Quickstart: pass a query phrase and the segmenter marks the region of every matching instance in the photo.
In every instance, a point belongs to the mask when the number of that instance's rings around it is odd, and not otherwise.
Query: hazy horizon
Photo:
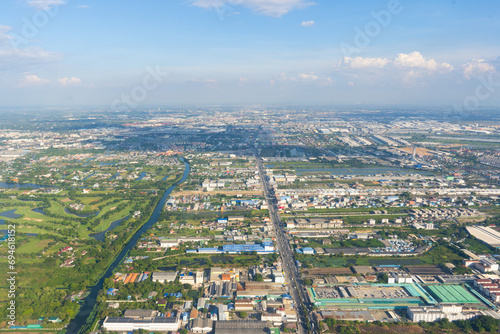
[[[0,98],[2,106],[64,106],[97,105],[128,109],[150,104],[174,105],[227,104],[314,105],[356,104],[460,106],[470,109],[500,105],[500,95],[496,92],[500,83],[500,33],[499,4],[494,1],[482,1],[481,5],[464,1],[357,1],[356,5],[320,0],[280,0],[274,1],[248,0],[192,0],[169,2],[152,1],[139,3],[134,1],[102,2],[95,0],[13,0],[0,3]]]

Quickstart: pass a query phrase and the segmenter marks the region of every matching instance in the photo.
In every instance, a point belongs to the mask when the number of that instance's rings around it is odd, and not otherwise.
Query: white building
[[[499,269],[499,264],[489,259],[482,259],[477,263],[475,263],[475,265],[476,269],[477,269],[483,273],[495,271],[498,271]]]
[[[208,318],[203,319],[197,318],[192,321],[191,327],[191,331],[194,333],[207,333],[212,331],[213,329],[213,320],[207,319]]]
[[[160,244],[161,247],[164,248],[168,248],[175,247],[179,246],[179,241],[176,239],[161,239]]]
[[[165,283],[166,282],[172,282],[176,279],[177,275],[178,272],[174,271],[169,271],[165,272],[153,272],[152,277],[152,281],[155,282]]]
[[[103,328],[109,331],[128,332],[137,330],[142,329],[149,331],[177,331],[179,328],[179,319],[175,318],[156,317],[149,319],[137,319],[126,317],[106,317],[103,324]]]
[[[414,322],[418,322],[422,321],[427,322],[433,322],[442,319],[446,318],[450,321],[461,320],[466,320],[471,319],[477,316],[479,314],[474,312],[468,313],[462,313],[462,306],[450,305],[441,305],[438,307],[407,307],[407,314],[410,320]]]
[[[279,283],[283,283],[285,282],[285,278],[282,272],[281,272],[277,270],[273,270],[273,272],[274,282]]]

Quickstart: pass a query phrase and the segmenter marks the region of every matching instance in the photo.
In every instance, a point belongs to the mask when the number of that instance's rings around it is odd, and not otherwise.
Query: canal
[[[132,237],[99,280],[95,286],[91,287],[89,295],[85,299],[79,311],[73,320],[69,324],[66,330],[66,334],[71,334],[80,333],[81,330],[90,325],[93,319],[88,319],[94,309],[97,297],[103,286],[104,280],[112,276],[114,270],[121,262],[128,253],[136,244],[144,232],[146,232],[150,227],[156,223],[168,198],[172,192],[178,185],[186,180],[190,171],[190,167],[188,163],[184,161],[185,167],[182,178],[177,182],[166,190],[154,210],[150,218]]]

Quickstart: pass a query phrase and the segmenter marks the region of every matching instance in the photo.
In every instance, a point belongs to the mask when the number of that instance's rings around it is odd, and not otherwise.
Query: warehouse
[[[493,229],[489,227],[479,226],[467,226],[466,228],[469,233],[478,239],[491,246],[495,248],[500,248],[500,233]]]
[[[155,317],[150,319],[144,320],[136,319],[128,317],[107,317],[104,321],[103,326],[106,330],[111,331],[127,332],[142,329],[149,331],[177,331],[179,328],[179,320],[175,318]]]

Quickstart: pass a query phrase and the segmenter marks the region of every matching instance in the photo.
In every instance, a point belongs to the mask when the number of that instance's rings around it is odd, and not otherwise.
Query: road
[[[284,225],[279,216],[276,197],[275,198],[274,189],[270,186],[268,177],[260,157],[256,154],[255,156],[257,163],[260,179],[268,204],[270,216],[275,228],[276,236],[276,246],[281,257],[283,269],[285,274],[285,279],[288,284],[290,294],[297,310],[298,322],[298,330],[299,334],[311,333],[316,334],[316,328],[307,329],[306,322],[306,316],[313,327],[314,325],[314,320],[312,316],[312,306],[309,301],[307,291],[295,262],[292,250],[289,243],[288,238],[284,230]]]

